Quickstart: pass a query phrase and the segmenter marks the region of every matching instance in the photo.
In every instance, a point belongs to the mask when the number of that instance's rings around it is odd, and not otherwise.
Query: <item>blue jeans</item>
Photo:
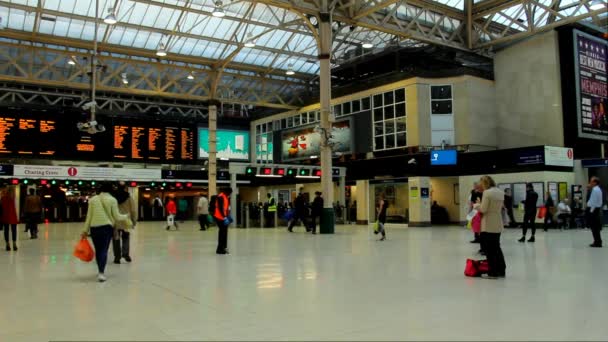
[[[113,237],[113,227],[110,225],[105,225],[103,226],[91,227],[90,232],[94,247],[96,256],[96,260],[98,268],[99,273],[104,273],[107,260],[108,253],[109,247]]]

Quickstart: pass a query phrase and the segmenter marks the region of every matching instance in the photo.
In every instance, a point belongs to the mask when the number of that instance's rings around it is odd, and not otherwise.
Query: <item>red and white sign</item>
[[[556,147],[550,146],[545,146],[545,165],[554,166],[574,167],[574,160],[573,149],[571,148]]]
[[[160,181],[162,178],[161,169],[140,169],[118,168],[86,167],[47,166],[25,165],[14,165],[14,177],[21,178],[30,178],[34,179],[43,178],[52,178],[82,180],[95,180],[122,181],[126,180],[135,181]]]

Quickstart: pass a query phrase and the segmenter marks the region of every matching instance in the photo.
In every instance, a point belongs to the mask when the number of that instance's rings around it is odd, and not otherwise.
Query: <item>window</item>
[[[269,122],[257,125],[256,126],[256,138],[255,142],[256,148],[256,161],[259,163],[273,163],[273,122]]]
[[[451,85],[441,85],[439,86],[431,86],[431,102],[432,114],[452,114],[452,89]]]
[[[405,89],[396,89],[384,93],[373,95],[371,105],[372,111],[374,146],[375,151],[407,147]],[[364,100],[361,107],[365,107]],[[367,98],[368,102],[369,105],[369,98]]]
[[[438,146],[446,144],[450,145],[454,143],[454,126],[453,103],[453,91],[451,85],[430,85],[431,104],[431,142],[433,146]]]

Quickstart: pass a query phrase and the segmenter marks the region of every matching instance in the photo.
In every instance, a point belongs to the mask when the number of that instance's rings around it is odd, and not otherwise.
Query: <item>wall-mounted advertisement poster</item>
[[[314,156],[319,156],[321,149],[321,134],[319,129],[315,130],[314,126],[303,128],[299,128],[295,130],[282,132],[281,151],[282,161],[290,161],[303,159],[307,159]],[[352,129],[350,120],[338,121],[332,125],[331,136],[331,140],[333,143],[332,152],[348,153],[352,152],[352,138],[351,140]]]
[[[607,80],[608,42],[599,38],[584,33],[580,31],[574,30],[575,70],[577,104],[579,137],[608,141],[608,84]]]
[[[216,136],[217,144],[217,159],[238,160],[249,161],[249,131],[217,130]],[[209,132],[207,128],[199,128],[199,159],[205,159],[209,157]]]

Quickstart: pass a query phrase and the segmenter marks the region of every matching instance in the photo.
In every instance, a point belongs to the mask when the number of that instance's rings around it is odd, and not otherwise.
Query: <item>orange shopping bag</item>
[[[74,250],[73,255],[79,259],[85,262],[91,262],[94,258],[94,251],[88,240],[89,239],[84,238],[79,241]]]
[[[543,206],[539,209],[537,217],[539,219],[544,219],[547,213],[547,208]]]

